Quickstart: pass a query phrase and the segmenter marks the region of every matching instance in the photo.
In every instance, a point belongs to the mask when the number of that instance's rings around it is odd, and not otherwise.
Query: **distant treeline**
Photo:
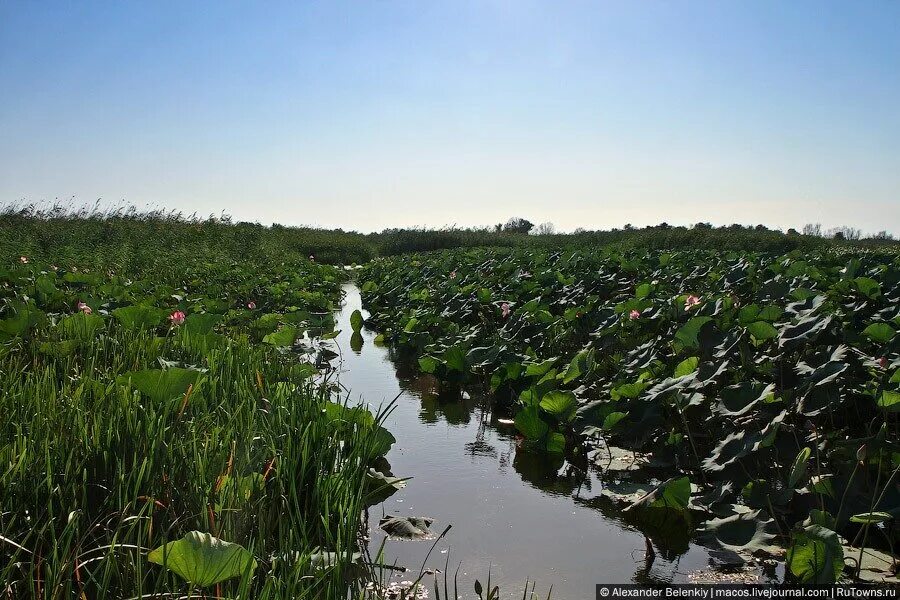
[[[486,228],[392,229],[370,234],[305,227],[267,226],[245,222],[233,223],[229,217],[199,217],[172,211],[144,211],[131,207],[112,210],[84,209],[75,212],[59,206],[48,209],[17,206],[0,209],[0,250],[4,262],[22,257],[115,267],[137,272],[163,268],[172,261],[201,262],[219,260],[266,263],[313,256],[316,261],[337,264],[362,263],[379,256],[464,247],[552,247],[567,248],[613,246],[622,248],[677,249],[701,248],[762,251],[784,253],[792,250],[839,246],[900,248],[889,236],[866,239],[835,234],[830,237],[791,230],[787,233],[759,226],[749,227],[739,226],[715,227],[703,223],[688,227],[665,225],[597,231],[580,230],[570,234],[550,233],[552,227],[541,226],[537,235],[499,226]],[[528,223],[522,219],[510,219],[510,223]]]

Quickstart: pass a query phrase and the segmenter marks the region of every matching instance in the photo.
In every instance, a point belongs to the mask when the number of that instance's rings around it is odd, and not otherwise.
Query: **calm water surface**
[[[690,573],[711,568],[714,562],[708,550],[694,545],[678,556],[658,557],[648,571],[644,564],[644,536],[622,521],[599,497],[602,485],[595,475],[567,477],[565,468],[545,455],[516,448],[514,426],[501,424],[485,399],[439,399],[435,382],[394,361],[387,347],[374,345],[375,333],[363,329],[361,349],[351,350],[350,313],[362,307],[358,288],[348,283],[344,304],[337,316],[340,382],[351,391],[351,398],[376,406],[399,397],[385,425],[398,440],[387,456],[395,476],[412,478],[404,489],[370,511],[372,552],[376,551],[385,536],[377,525],[382,514],[434,517],[433,531],[439,532],[452,523],[448,536],[439,542],[428,564],[442,570],[449,551],[451,573],[460,562],[460,597],[474,597],[472,583],[476,577],[484,583],[490,566],[492,584],[499,584],[504,598],[521,592],[526,578],[535,579],[542,598],[552,584],[554,599],[594,598],[594,584],[658,581],[686,581]],[[386,541],[386,560],[418,571],[432,541]]]

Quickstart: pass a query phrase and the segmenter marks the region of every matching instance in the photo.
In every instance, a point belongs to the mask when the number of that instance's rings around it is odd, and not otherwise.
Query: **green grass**
[[[338,299],[340,273],[335,269],[302,261],[264,272],[227,265],[202,272],[171,269],[166,279],[133,281],[88,270],[57,272],[31,261],[0,270],[0,416],[0,577],[10,598],[121,598],[188,593],[190,586],[172,571],[147,561],[148,551],[196,530],[245,547],[257,558],[257,570],[204,592],[255,598],[344,598],[355,580],[352,553],[359,550],[360,520],[369,488],[367,468],[386,451],[384,431],[373,418],[341,408],[337,390],[328,382],[309,376],[317,372],[304,355],[261,342],[267,332],[321,320],[316,314]],[[141,370],[173,374],[177,368],[187,369],[194,382],[190,390],[171,388],[168,394],[140,385]],[[141,327],[118,318],[115,308],[141,305],[159,307],[154,323]],[[340,554],[332,568],[315,568],[310,562],[319,550]],[[177,308],[187,313],[186,323],[171,327],[165,316]],[[92,308],[92,315],[81,315],[75,305],[83,298]],[[251,292],[259,308],[250,311],[244,305]],[[213,315],[219,323],[208,328],[202,315]]]

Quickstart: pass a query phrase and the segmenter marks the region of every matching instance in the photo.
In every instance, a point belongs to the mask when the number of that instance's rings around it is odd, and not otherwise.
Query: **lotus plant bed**
[[[898,414],[900,410],[900,258],[897,253],[826,250],[782,255],[705,251],[649,252],[465,249],[374,260],[359,273],[363,302],[371,314],[365,325],[380,332],[380,337],[446,386],[488,385],[497,405],[510,411],[527,451],[557,454],[576,467],[601,470],[605,484],[601,499],[621,505],[624,517],[648,535],[648,548],[676,554],[686,538],[720,549],[735,563],[758,554],[784,562],[786,580],[828,583],[842,578],[896,581],[897,518],[900,513]]]
[[[368,468],[388,451],[393,439],[368,410],[346,406],[327,375],[327,339],[333,335],[332,308],[341,296],[342,271],[305,260],[265,266],[235,262],[170,264],[139,279],[85,265],[53,265],[22,257],[0,270],[0,598],[160,598],[164,597],[343,598],[358,584],[361,514],[385,486]]]

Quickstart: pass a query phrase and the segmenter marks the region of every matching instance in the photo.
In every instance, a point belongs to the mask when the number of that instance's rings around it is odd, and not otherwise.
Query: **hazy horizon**
[[[390,227],[489,226],[517,215],[565,230],[705,222],[801,229],[807,222],[900,234],[900,17],[900,2],[587,3],[512,2],[496,1],[448,3],[191,3],[114,4],[54,2],[0,5],[0,204],[67,202],[165,208],[203,215],[226,213],[239,220],[375,232]]]

